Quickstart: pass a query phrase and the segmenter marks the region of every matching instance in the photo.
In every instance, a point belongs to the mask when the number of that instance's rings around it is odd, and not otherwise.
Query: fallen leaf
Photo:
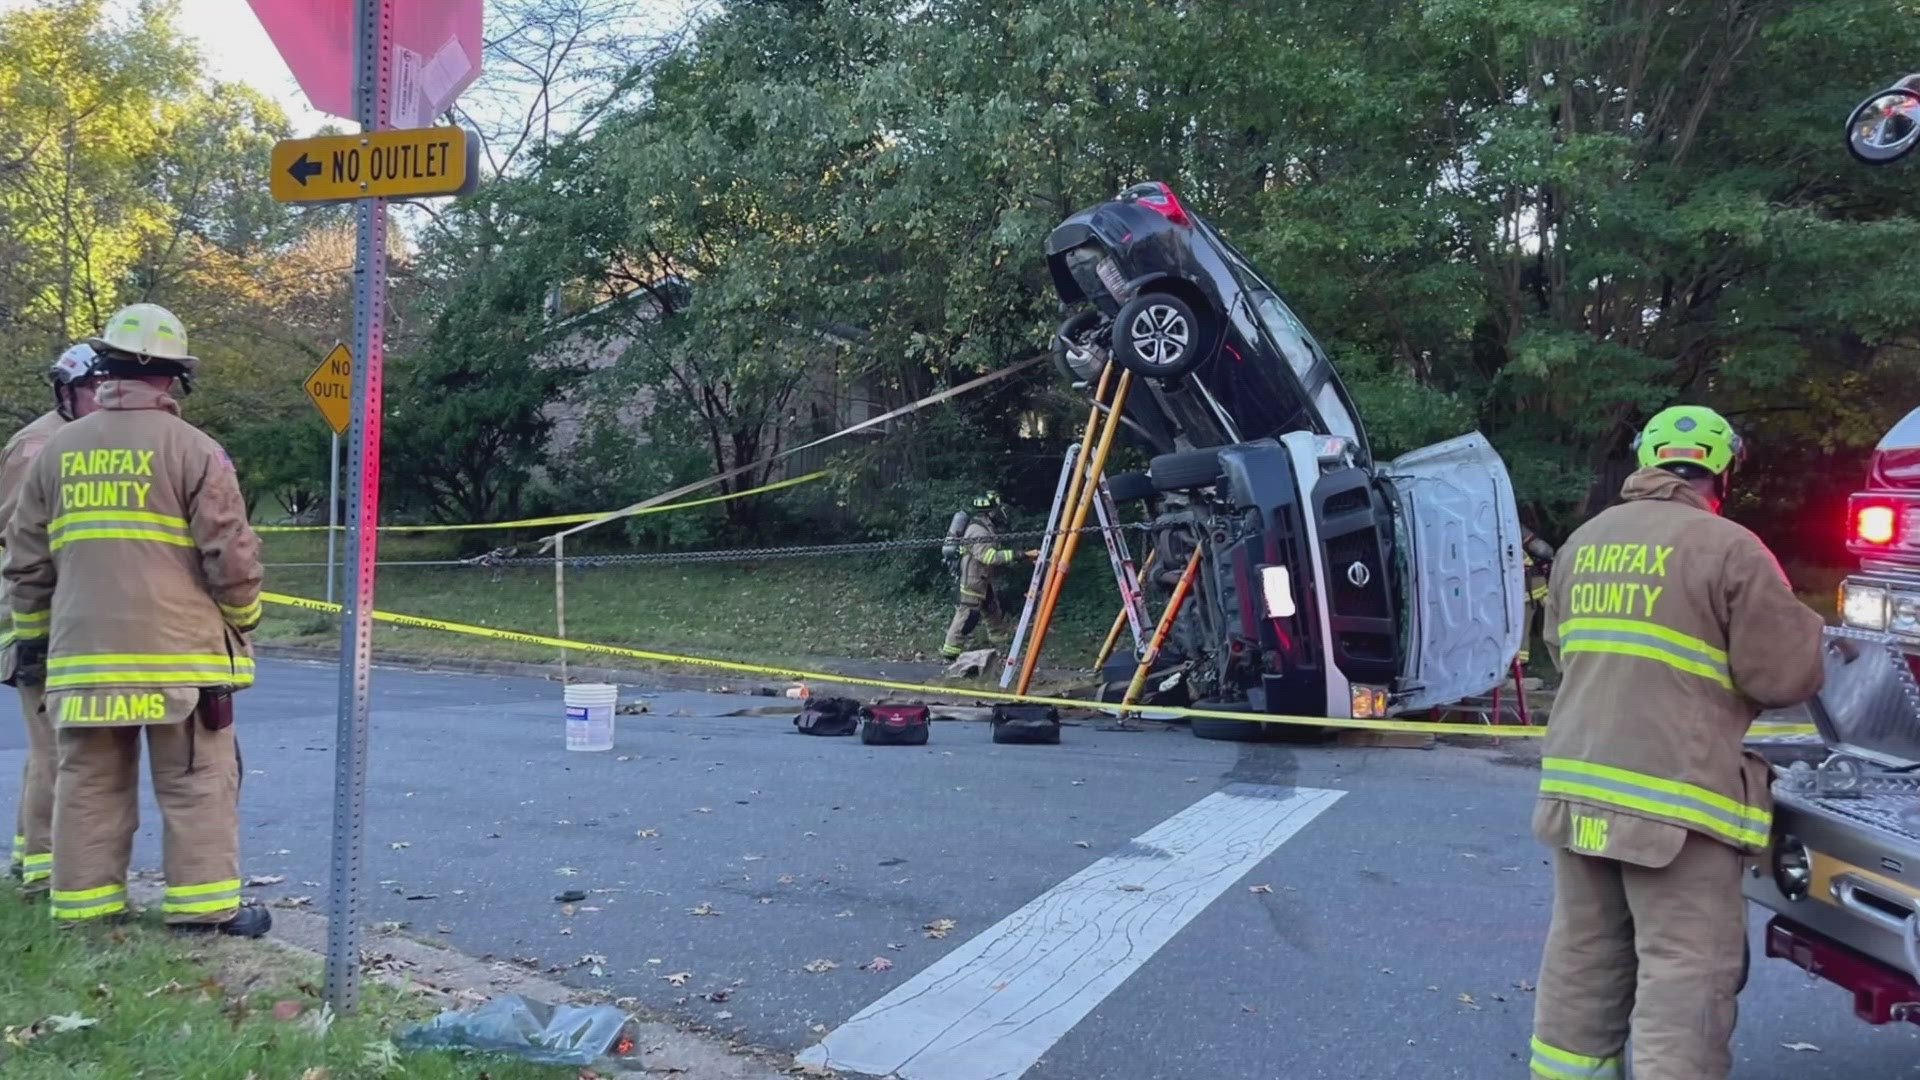
[[[695,916],[718,916],[720,913],[717,909],[713,908],[710,903],[703,902],[699,905],[688,910],[688,914]]]
[[[709,992],[702,996],[711,1003],[724,1003],[731,999],[731,990],[727,989],[720,989]]]
[[[1144,891],[1144,887],[1136,884],[1123,884],[1118,886],[1119,891],[1132,892],[1139,892]]]
[[[284,1000],[275,1003],[272,1009],[272,1015],[278,1021],[285,1022],[295,1020],[304,1009],[304,1003],[297,1000]]]
[[[829,972],[836,969],[839,965],[834,961],[823,959],[817,959],[803,965],[803,970],[809,973],[818,974]]]
[[[902,950],[906,947],[904,943],[888,943],[887,948],[891,950],[898,951]]]
[[[877,956],[864,964],[860,965],[860,969],[876,972],[884,972],[892,969],[894,965],[892,961],[884,957]]]
[[[286,880],[285,875],[262,875],[247,878],[244,883],[245,887],[251,888],[256,887],[263,887],[281,884]]]
[[[796,880],[795,875],[789,874],[783,874],[777,880],[777,884],[787,885],[794,884]]]
[[[44,1020],[51,1031],[58,1033],[82,1029],[96,1025],[99,1021],[95,1018],[89,1018],[76,1013],[71,1014],[51,1015]]]
[[[410,842],[402,841],[397,841],[390,843],[390,848],[394,850],[401,850],[410,847]]]
[[[691,979],[691,972],[677,972],[662,977],[663,981],[667,981],[673,986],[677,987],[684,986]]]
[[[644,828],[636,831],[636,837],[643,839],[659,838],[660,834],[660,830],[652,828]]]
[[[1464,992],[1457,995],[1456,1001],[1464,1005],[1477,1010],[1481,1008],[1480,1006],[1470,994]]]
[[[1820,1052],[1821,1048],[1813,1044],[1804,1042],[1782,1043],[1783,1048],[1795,1052]]]
[[[1249,887],[1249,892],[1255,894],[1271,894],[1273,890],[1270,884],[1258,884]]]
[[[932,939],[941,939],[946,937],[957,925],[954,920],[942,918],[924,925],[925,937]]]

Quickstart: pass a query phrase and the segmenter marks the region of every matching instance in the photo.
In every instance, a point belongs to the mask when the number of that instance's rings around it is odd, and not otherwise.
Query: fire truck
[[[1839,589],[1840,625],[1825,632],[1825,688],[1805,709],[1825,746],[1825,760],[1775,765],[1775,816],[1771,848],[1746,881],[1746,896],[1775,913],[1765,931],[1766,956],[1786,959],[1851,993],[1856,1015],[1870,1024],[1920,1020],[1920,677],[1920,409],[1913,410],[1884,435],[1873,456],[1864,489],[1848,499],[1847,546],[1859,565]],[[1920,76],[1911,76],[1859,105],[1848,121],[1848,149],[1859,161],[1880,166],[1902,158],[1920,141]]]

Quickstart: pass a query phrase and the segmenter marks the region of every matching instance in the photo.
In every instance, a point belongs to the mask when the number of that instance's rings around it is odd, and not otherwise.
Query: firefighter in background
[[[57,729],[58,763],[55,790],[52,915],[65,924],[116,916],[125,911],[128,864],[137,821],[139,757],[144,729],[155,795],[164,823],[164,920],[178,927],[258,937],[272,922],[265,908],[241,905],[237,810],[240,773],[230,694],[253,683],[254,667],[246,634],[259,623],[262,567],[232,463],[217,442],[182,420],[171,390],[189,391],[197,364],[179,320],[158,305],[137,304],[115,313],[95,340],[98,410],[53,432],[30,470],[6,534],[6,576],[21,662],[46,664],[46,708]]]
[[[44,667],[20,671],[13,667],[12,631],[0,636],[5,652],[0,655],[0,681],[16,687],[27,732],[27,760],[23,772],[10,869],[24,884],[36,890],[46,888],[52,872],[52,823],[56,758],[54,733],[44,710]],[[0,451],[0,529],[11,519],[29,466],[54,430],[94,409],[94,349],[83,343],[68,348],[48,371],[56,406],[15,433]]]
[[[1563,676],[1543,750],[1541,791],[1533,822],[1536,836],[1554,850],[1555,902],[1538,985],[1531,1068],[1536,1079],[1620,1078],[1623,1047],[1631,1037],[1635,1080],[1725,1080],[1746,953],[1742,866],[1769,843],[1771,774],[1765,762],[1743,750],[1743,736],[1760,708],[1787,707],[1809,699],[1823,684],[1822,619],[1795,597],[1772,554],[1753,533],[1717,515],[1742,444],[1726,420],[1706,407],[1681,406],[1657,413],[1634,443],[1640,467],[1623,485],[1624,502],[1601,513],[1569,537],[1556,560],[1546,603],[1547,643]]]
[[[1547,596],[1549,576],[1555,549],[1531,530],[1523,526],[1523,556],[1525,567],[1526,596],[1523,602],[1523,632],[1517,662],[1524,667],[1530,660],[1536,614]]]
[[[957,559],[958,594],[955,613],[950,623],[941,651],[944,658],[953,659],[961,656],[984,611],[992,619],[1002,614],[994,586],[997,568],[1011,564],[1021,555],[998,543],[999,534],[1006,524],[1006,508],[996,492],[989,492],[975,498],[962,526],[958,513],[948,535],[958,535],[958,540],[949,544],[950,557]],[[1038,559],[1038,550],[1023,553],[1028,560]]]

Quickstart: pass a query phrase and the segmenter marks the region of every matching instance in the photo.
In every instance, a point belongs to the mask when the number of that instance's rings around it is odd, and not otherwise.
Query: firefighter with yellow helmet
[[[1743,750],[1743,737],[1759,710],[1803,703],[1823,685],[1822,619],[1795,597],[1776,560],[1757,536],[1718,515],[1743,445],[1728,421],[1708,408],[1681,405],[1656,414],[1634,443],[1640,468],[1624,482],[1622,500],[1575,531],[1558,552],[1545,605],[1546,640],[1563,677],[1543,749],[1542,783],[1532,826],[1554,855],[1555,901],[1538,987],[1530,1072],[1543,1080],[1619,1080],[1624,1046],[1631,1039],[1635,1080],[1726,1080],[1746,946],[1741,870],[1770,840],[1770,772],[1765,762]]]
[[[52,871],[52,825],[56,758],[54,733],[44,708],[44,667],[21,670],[14,666],[13,634],[9,628],[0,638],[6,650],[0,657],[0,681],[17,688],[28,739],[10,867],[15,875],[31,890],[47,889]],[[81,342],[65,350],[48,371],[56,405],[15,433],[0,451],[0,529],[12,518],[27,471],[51,434],[68,422],[94,410],[95,353],[91,346]]]
[[[955,611],[944,639],[941,654],[948,659],[958,658],[964,651],[984,612],[995,617],[1002,613],[993,587],[998,569],[1014,562],[1021,555],[999,543],[999,533],[1006,525],[1006,509],[998,493],[989,491],[975,498],[970,513],[957,513],[950,528],[948,548],[951,557],[958,560],[954,570],[958,578],[958,593]],[[1027,551],[1024,556],[1037,559],[1038,551]]]
[[[247,635],[261,619],[259,546],[230,460],[217,442],[182,420],[172,390],[190,391],[197,364],[178,318],[155,304],[136,304],[115,313],[95,339],[98,410],[53,432],[29,471],[7,529],[5,569],[20,664],[45,664],[46,708],[57,730],[52,915],[61,923],[79,923],[125,913],[128,864],[137,823],[138,767],[144,730],[155,797],[164,821],[164,921],[179,927],[258,937],[272,922],[265,908],[241,905],[237,810],[240,770],[230,694],[253,683],[254,667]]]

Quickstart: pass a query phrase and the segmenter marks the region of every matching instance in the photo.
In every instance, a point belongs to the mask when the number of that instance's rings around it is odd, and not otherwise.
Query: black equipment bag
[[[863,720],[860,732],[862,742],[871,745],[925,745],[928,741],[930,729],[930,710],[924,705],[875,704],[861,709]]]
[[[802,711],[794,720],[794,724],[801,734],[824,736],[843,736],[856,734],[859,725],[860,703],[850,698],[810,698]]]
[[[996,743],[1031,743],[1058,744],[1061,740],[1061,724],[1057,707],[1043,705],[1001,703],[992,707],[992,741]]]

